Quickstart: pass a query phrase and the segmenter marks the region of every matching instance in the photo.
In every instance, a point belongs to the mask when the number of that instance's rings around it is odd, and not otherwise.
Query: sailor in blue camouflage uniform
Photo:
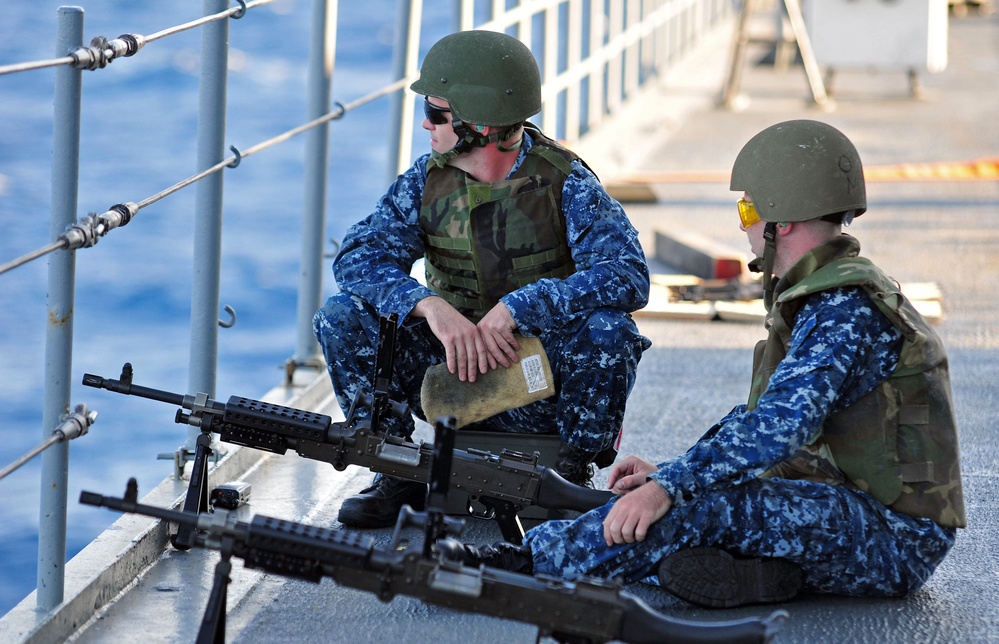
[[[463,381],[514,363],[519,345],[514,333],[539,338],[551,364],[556,395],[497,415],[470,427],[489,431],[561,434],[556,470],[573,483],[588,484],[594,463],[606,467],[616,454],[614,450],[641,354],[650,344],[629,316],[648,302],[649,272],[638,236],[619,203],[610,197],[583,161],[525,121],[541,109],[540,72],[530,50],[517,39],[497,32],[469,31],[449,35],[431,47],[412,90],[425,97],[423,127],[430,133],[432,150],[397,178],[370,215],[350,228],[332,267],[339,289],[314,316],[314,331],[323,349],[338,401],[346,414],[357,392],[371,392],[380,317],[395,313],[400,321],[389,397],[405,403],[421,418],[420,390],[427,367],[443,362]],[[427,486],[379,474],[370,487],[344,501],[338,519],[353,528],[392,526],[403,503],[422,508]],[[384,430],[407,438],[414,430],[413,417],[384,419]],[[426,287],[411,275],[415,262],[425,258]]]
[[[528,531],[522,547],[503,543],[482,547],[443,542],[440,550],[465,562],[568,578],[592,576],[657,582],[674,595],[703,606],[720,607],[788,600],[801,590],[857,596],[895,597],[908,595],[922,587],[954,543],[956,529],[966,526],[957,439],[945,352],[936,333],[900,292],[894,281],[859,254],[859,243],[840,229],[867,209],[863,174],[856,148],[842,133],[826,124],[803,120],[777,124],[756,135],[741,151],[733,168],[731,188],[744,193],[739,203],[740,221],[763,273],[768,335],[754,352],[754,377],[748,403],[735,407],[683,455],[655,465],[631,455],[614,465],[608,484],[621,496],[571,522],[551,521]]]

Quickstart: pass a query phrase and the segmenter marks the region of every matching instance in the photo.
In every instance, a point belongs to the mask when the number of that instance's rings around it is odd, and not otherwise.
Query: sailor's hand
[[[478,373],[485,373],[488,367],[488,355],[479,330],[476,326],[442,298],[434,296],[422,299],[413,309],[413,315],[426,318],[432,332],[444,346],[448,370],[452,373],[457,373],[459,380],[474,382]]]
[[[499,302],[484,316],[477,325],[486,349],[486,355],[489,369],[496,369],[498,365],[507,368],[518,361],[517,351],[521,348],[513,332],[516,328],[516,323],[505,304]]]
[[[658,469],[655,465],[641,458],[631,455],[615,463],[609,475],[608,487],[614,494],[625,494],[643,485],[649,475]]]
[[[649,527],[664,516],[672,506],[671,499],[656,481],[648,481],[617,500],[604,520],[603,527],[605,541],[608,546],[643,541],[647,536]]]

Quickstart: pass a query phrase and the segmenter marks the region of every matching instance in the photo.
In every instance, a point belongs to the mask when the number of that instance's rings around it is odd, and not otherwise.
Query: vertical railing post
[[[404,78],[418,67],[418,61],[422,15],[422,0],[397,0],[396,36],[393,55],[393,79]],[[412,148],[414,113],[412,101],[408,100],[410,94],[406,87],[393,94],[391,101],[390,123],[395,125],[390,134],[387,184],[395,180],[397,175],[409,168],[412,152]]]
[[[523,13],[518,21],[511,24],[516,26],[515,36],[534,51],[534,44],[533,13],[529,11]],[[547,78],[543,78],[542,91],[543,107],[539,115],[532,115],[535,123],[543,124],[546,112],[556,112],[556,100],[549,101],[546,95],[546,86]],[[493,0],[490,12],[490,20],[497,20],[502,17],[504,23],[510,22],[505,0]],[[516,6],[510,9],[520,9],[528,0],[518,0]],[[544,42],[544,30],[542,30],[542,42]],[[553,136],[555,132],[547,132]]]
[[[639,87],[640,75],[640,40],[630,43],[622,53],[625,64],[624,73],[624,94],[627,101],[634,98]],[[625,10],[626,14],[623,28],[626,33],[632,32],[632,28],[640,28],[641,24],[640,6],[642,0],[625,0],[627,4]]]
[[[607,63],[601,63],[599,69],[593,69],[589,77],[588,94],[589,105],[588,110],[588,130],[592,131],[597,126],[603,122],[605,114],[606,91],[605,74]],[[608,22],[603,2],[591,2],[590,10],[589,57],[593,59],[600,56],[605,45],[605,39]]]
[[[577,76],[571,73],[571,69],[582,64],[583,15],[581,3],[570,3],[567,10],[567,24],[565,30],[567,41],[567,60],[565,73],[572,79],[566,91],[566,105],[564,131],[564,138],[571,143],[578,141],[581,133],[581,87],[583,80],[583,76]]]
[[[327,213],[326,201],[329,163],[329,125],[328,121],[310,130],[306,135],[304,179],[304,210],[301,242],[299,291],[298,296],[296,353],[293,359],[298,366],[319,361],[319,347],[312,331],[312,318],[321,304],[323,274],[326,269],[323,259]],[[337,0],[314,0],[312,5],[309,64],[308,69],[307,120],[312,121],[329,112],[336,47]]]
[[[609,52],[607,76],[608,80],[606,88],[607,96],[606,101],[608,114],[616,114],[622,105],[623,91],[623,67],[624,51],[615,47]],[[608,45],[614,43],[624,30],[624,15],[623,0],[610,0],[608,11]]]
[[[189,390],[215,396],[218,344],[218,327],[220,292],[223,184],[223,172],[216,172],[197,183],[195,210],[190,359],[189,364]],[[218,164],[223,159],[226,115],[227,69],[229,26],[228,20],[216,20],[203,26],[202,36],[197,155],[197,172]],[[227,10],[229,0],[203,0],[205,16]],[[188,438],[192,445],[200,431],[192,427]]]
[[[548,88],[546,95],[547,100],[541,115],[541,129],[552,137],[561,138],[561,133],[557,130],[562,113],[559,102],[565,99],[565,94],[558,82],[559,70],[559,13],[557,5],[544,9],[543,20],[543,57],[541,73],[543,82]]]
[[[457,24],[454,31],[460,31],[472,29],[475,25],[475,0],[453,0],[458,10]]]
[[[68,412],[71,390],[72,348],[75,269],[75,250],[58,250],[51,255],[49,261],[44,405],[41,437],[48,440],[62,415]],[[41,459],[41,478],[37,583],[37,608],[47,612],[62,603],[64,591],[69,453],[69,440],[54,445],[44,452]],[[82,70],[69,66],[61,66],[55,71],[50,235],[53,240],[59,237],[74,220],[77,206],[80,142]],[[64,56],[82,46],[84,17],[82,8],[65,6],[58,9],[56,57]]]

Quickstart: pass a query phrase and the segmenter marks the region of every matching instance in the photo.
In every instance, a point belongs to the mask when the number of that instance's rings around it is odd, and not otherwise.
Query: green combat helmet
[[[761,219],[768,222],[793,222],[832,216],[833,222],[843,222],[843,213],[858,216],[866,211],[866,192],[861,160],[855,147],[842,132],[824,123],[808,120],[793,120],[773,125],[754,136],[741,150],[734,164],[730,184],[730,190],[748,192]]]
[[[410,86],[415,93],[447,100],[452,114],[452,125],[460,140],[454,149],[434,161],[441,166],[456,155],[473,148],[504,141],[514,133],[517,127],[541,109],[541,78],[537,63],[529,48],[513,36],[498,32],[474,30],[449,34],[433,45],[427,54],[420,71],[420,77]],[[475,132],[474,125],[498,127],[501,131],[485,136]]]
[[[758,215],[767,224],[764,233],[765,247],[762,269],[766,296],[772,296],[774,282],[772,272],[776,251],[776,227],[778,223],[822,219],[846,225],[866,211],[866,190],[861,161],[855,146],[842,132],[826,124],[810,120],[792,120],[774,125],[755,135],[739,152],[733,167],[729,189],[749,193]],[[769,307],[771,297],[764,297]],[[758,270],[758,264],[750,266]]]

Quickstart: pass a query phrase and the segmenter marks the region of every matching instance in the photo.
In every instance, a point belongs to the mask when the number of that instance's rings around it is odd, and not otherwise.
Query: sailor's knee
[[[615,309],[595,309],[586,320],[576,340],[587,349],[586,353],[592,356],[600,352],[606,355],[623,358],[633,369],[643,353],[652,343],[639,332],[638,328],[631,316],[623,311]]]
[[[313,318],[313,330],[316,338],[323,347],[339,344],[343,338],[354,337],[367,326],[365,321],[372,316],[361,299],[346,293],[340,292],[328,298],[324,304],[315,314]]]

